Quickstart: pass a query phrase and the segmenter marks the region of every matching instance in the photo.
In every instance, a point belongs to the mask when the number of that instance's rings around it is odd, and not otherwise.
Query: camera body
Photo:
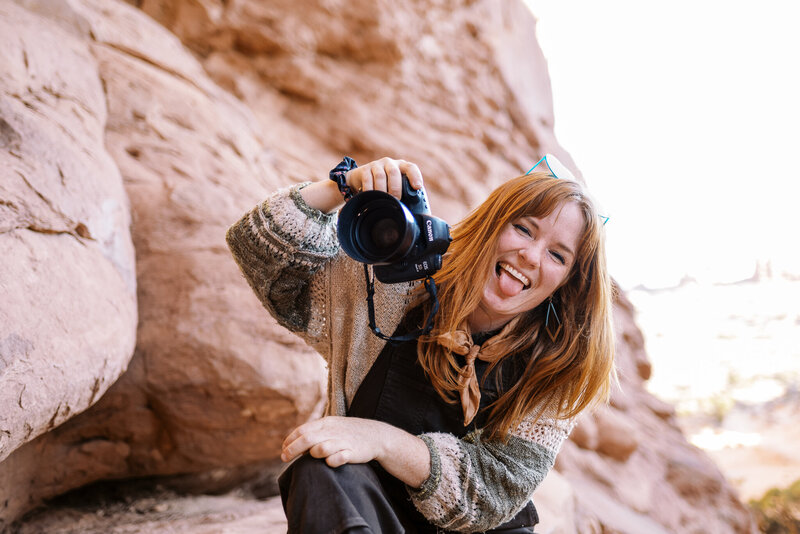
[[[384,283],[395,283],[417,280],[432,275],[442,267],[442,258],[451,240],[448,224],[443,220],[432,216],[424,189],[416,190],[411,187],[408,178],[402,175],[402,194],[400,200],[387,193],[373,190],[360,193],[352,197],[340,212],[337,225],[339,239],[342,249],[351,257],[360,262],[374,265],[373,271],[378,280]]]

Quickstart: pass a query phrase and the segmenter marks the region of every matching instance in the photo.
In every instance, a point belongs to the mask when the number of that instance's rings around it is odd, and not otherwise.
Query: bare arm
[[[376,459],[386,471],[411,487],[418,488],[430,477],[430,454],[428,446],[420,438],[401,429],[380,421],[350,417],[329,416],[301,425],[289,434],[283,443],[281,459],[287,462],[306,452],[317,458],[324,458],[332,468],[348,463],[365,463]]]
[[[331,213],[339,208],[343,203],[343,198],[337,187],[336,183],[330,180],[315,182],[307,186],[300,190],[300,194],[307,205],[312,208],[327,213]]]

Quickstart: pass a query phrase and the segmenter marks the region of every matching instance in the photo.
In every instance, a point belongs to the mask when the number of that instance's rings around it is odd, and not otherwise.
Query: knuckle
[[[306,436],[301,436],[292,444],[291,449],[295,451],[298,450],[304,450],[308,448],[311,444],[309,440]]]
[[[338,467],[348,462],[344,451],[339,452],[331,455],[327,457],[327,463],[332,467]]]

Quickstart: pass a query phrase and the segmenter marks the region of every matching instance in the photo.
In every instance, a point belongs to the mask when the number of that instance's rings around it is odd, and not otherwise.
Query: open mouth
[[[505,262],[498,262],[495,269],[498,276],[501,274],[501,270],[506,272],[509,275],[520,282],[523,286],[523,290],[528,290],[531,286],[531,281],[524,275]]]

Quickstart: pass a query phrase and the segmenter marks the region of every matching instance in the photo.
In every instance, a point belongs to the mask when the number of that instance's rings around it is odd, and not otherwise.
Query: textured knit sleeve
[[[327,308],[326,273],[324,268],[340,249],[336,233],[336,215],[324,213],[308,206],[298,191],[307,184],[301,184],[276,191],[227,230],[226,239],[235,259],[246,279],[261,302],[281,325],[298,334],[308,343],[326,356],[325,346],[319,346],[327,334],[325,313]]]
[[[554,464],[556,456],[575,423],[544,417],[534,422],[532,417],[524,420],[515,430],[507,443],[482,440],[480,431],[474,432],[460,439],[451,434],[439,433],[421,434],[421,438],[429,448],[431,456],[431,474],[421,488],[408,490],[417,509],[432,523],[444,529],[465,532],[477,532],[491,529],[512,519],[530,500],[535,489],[540,484]]]

